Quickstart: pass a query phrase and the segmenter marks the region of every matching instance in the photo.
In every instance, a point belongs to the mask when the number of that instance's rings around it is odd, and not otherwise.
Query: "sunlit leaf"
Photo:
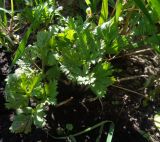
[[[33,117],[34,119],[33,118],[34,123],[36,126],[41,128],[45,126],[46,122],[45,117],[46,116],[42,105],[39,105],[35,108]]]
[[[160,19],[160,1],[158,0],[149,0],[149,2],[151,2],[153,8],[157,13]]]
[[[91,5],[91,4],[90,0],[85,0],[85,1],[88,6]]]
[[[116,12],[115,17],[117,23],[122,10],[122,0],[117,0],[116,7]]]
[[[111,123],[110,127],[109,128],[108,136],[107,137],[106,142],[112,142],[113,135],[114,131],[115,128],[113,127],[115,127],[114,124],[115,123]]]
[[[108,0],[103,0],[102,3],[101,12],[99,20],[99,25],[101,25],[105,22],[107,21],[108,15]]]
[[[154,117],[154,123],[156,127],[160,130],[160,114],[158,112]]]

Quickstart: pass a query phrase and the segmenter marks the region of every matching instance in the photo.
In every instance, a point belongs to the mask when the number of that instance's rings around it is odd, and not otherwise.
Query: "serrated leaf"
[[[5,88],[6,102],[6,107],[8,108],[12,108],[16,109],[23,106],[27,106],[29,101],[28,97],[25,95],[25,91],[21,88],[20,83],[21,83],[21,79],[19,78],[14,74],[10,74],[7,78],[7,83]]]
[[[7,102],[6,105],[8,108],[12,108],[16,109],[22,107],[27,107],[30,99],[30,97],[37,96],[41,96],[42,94],[41,89],[42,91],[41,83],[40,85],[41,77],[41,73],[37,74],[36,71],[37,70],[33,70],[25,64],[23,62],[19,61],[19,63],[18,63],[20,67],[17,69],[16,70],[14,74],[9,74],[6,80],[7,81],[5,89],[6,101]]]
[[[99,97],[103,97],[106,93],[108,85],[109,86],[113,84],[115,80],[113,76],[112,78],[112,71],[109,63],[102,63],[104,64],[100,64],[95,67],[93,71],[94,75],[95,79],[96,78],[95,82],[91,85],[91,90]]]
[[[41,105],[39,105],[35,108],[33,117],[34,119],[33,118],[34,123],[36,126],[41,128],[45,126],[46,124],[45,115],[46,117],[45,111],[44,113],[43,105],[39,104]]]
[[[14,133],[23,133],[27,134],[27,133],[31,132],[32,118],[32,117],[33,116],[29,115],[20,114],[15,116],[12,124],[10,128],[10,130]]]

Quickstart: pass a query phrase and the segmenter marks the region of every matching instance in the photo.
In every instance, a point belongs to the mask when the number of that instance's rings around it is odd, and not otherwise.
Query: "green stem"
[[[14,12],[14,5],[13,0],[11,0],[11,16],[13,22]]]
[[[5,12],[3,12],[4,24],[7,28],[7,17]],[[5,10],[6,5],[5,4],[5,0],[3,2],[3,7]]]
[[[113,122],[111,121],[106,120],[104,121],[103,121],[99,123],[94,125],[94,126],[87,128],[84,130],[77,133],[72,134],[67,136],[61,137],[57,137],[50,134],[47,134],[54,139],[60,139],[58,140],[62,139],[60,140],[65,139],[66,139],[71,136],[74,137],[81,135],[90,131],[97,128],[98,127],[105,124],[106,123],[112,123],[113,125]]]
[[[11,0],[11,19],[10,26],[10,30],[12,33],[12,29],[13,25],[12,27],[13,23],[14,11],[14,5],[13,0]]]

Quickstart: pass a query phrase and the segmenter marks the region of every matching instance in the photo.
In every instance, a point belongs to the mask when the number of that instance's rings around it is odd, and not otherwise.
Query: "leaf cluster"
[[[46,106],[51,105],[55,105],[57,102],[56,98],[58,94],[57,90],[58,82],[63,78],[60,76],[64,75],[72,82],[81,86],[85,86],[93,91],[94,94],[98,97],[104,97],[106,94],[107,88],[115,82],[115,79],[113,75],[114,69],[112,65],[108,60],[110,57],[118,55],[122,51],[141,46],[148,45],[159,51],[159,31],[155,28],[154,24],[159,19],[156,6],[154,2],[151,0],[146,8],[141,1],[134,0],[127,3],[123,3],[122,0],[117,1],[116,4],[112,2],[115,6],[112,16],[108,11],[108,1],[103,0],[99,21],[95,22],[92,18],[92,10],[96,10],[96,1],[93,0],[94,4],[92,6],[91,2],[86,0],[87,5],[91,7],[90,12],[85,14],[91,14],[88,18],[86,15],[86,21],[79,17],[78,18],[64,17],[59,14],[59,10],[55,9],[52,9],[50,4],[42,3],[30,11],[26,10],[24,15],[31,15],[27,20],[32,23],[21,42],[15,55],[13,62],[17,64],[18,66],[14,73],[7,75],[5,92],[6,94],[6,106],[7,108],[16,110],[13,122],[10,128],[12,132],[19,133],[23,132],[28,133],[30,132],[33,124],[38,127],[44,127],[46,123],[45,116],[46,118]],[[40,25],[46,23],[46,27],[36,32],[36,41],[26,47],[28,39],[31,33],[40,27]],[[52,23],[52,19],[56,19],[56,21]],[[137,11],[136,6],[140,6]],[[41,22],[37,24],[39,18]],[[133,3],[135,7],[131,7]],[[147,12],[151,9],[151,13]],[[134,22],[138,20],[138,24]],[[135,40],[138,36],[139,40]]]
[[[89,23],[80,24],[80,21],[77,22],[72,19],[68,19],[64,27],[61,26],[57,27],[53,27],[51,30],[38,32],[37,35],[37,40],[34,44],[27,47],[21,59],[19,59],[17,63],[18,67],[13,74],[8,75],[6,82],[7,82],[6,89],[6,98],[7,102],[6,104],[7,108],[15,109],[18,111],[19,109],[21,113],[17,112],[12,125],[11,130],[16,133],[23,132],[27,133],[31,130],[31,125],[34,124],[39,127],[43,127],[45,120],[45,105],[56,105],[57,87],[57,83],[60,78],[60,74],[65,74],[69,80],[80,85],[83,85],[90,88],[98,97],[103,97],[106,93],[107,87],[114,83],[114,78],[112,75],[113,70],[111,65],[107,61],[103,60],[107,52],[108,45],[104,38],[99,36],[93,28]],[[101,32],[104,30],[100,27],[98,27]],[[38,111],[41,114],[37,114]],[[28,113],[28,109],[30,110]]]

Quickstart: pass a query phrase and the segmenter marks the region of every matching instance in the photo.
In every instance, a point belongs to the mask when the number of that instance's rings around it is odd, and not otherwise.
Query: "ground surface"
[[[67,123],[72,123],[74,127],[71,133],[75,133],[104,120],[110,120],[114,122],[115,126],[115,130],[113,138],[113,142],[143,142],[147,141],[144,137],[146,133],[142,134],[144,130],[150,134],[150,141],[160,141],[160,135],[154,126],[152,119],[155,112],[159,107],[159,97],[157,93],[155,101],[146,101],[146,100],[143,94],[147,93],[156,87],[155,86],[154,83],[150,83],[149,89],[143,88],[144,84],[149,76],[159,74],[160,69],[159,64],[160,59],[156,54],[151,51],[148,51],[137,55],[133,55],[127,56],[122,55],[122,57],[113,59],[112,62],[116,71],[115,75],[120,81],[108,89],[108,94],[106,98],[100,99],[94,99],[95,97],[90,91],[80,87],[72,84],[73,83],[60,82],[58,87],[59,93],[58,98],[58,102],[66,102],[61,104],[56,107],[50,107],[47,117],[48,122],[48,126],[44,130],[38,129],[33,128],[33,132],[28,135],[16,134],[10,134],[9,127],[11,123],[10,121],[13,111],[5,109],[4,102],[5,104],[4,93],[5,81],[4,81],[9,69],[8,68],[11,58],[10,54],[6,52],[1,48],[0,51],[0,141],[5,142],[15,141],[18,142],[35,142],[40,141],[45,142],[56,141],[68,141],[66,140],[56,140],[52,138],[53,135],[57,136],[57,131],[62,128],[62,134],[65,127]],[[78,142],[94,142],[98,134],[99,129],[95,129],[95,130],[80,136],[76,138]],[[103,142],[107,135],[109,124],[104,126],[103,134],[101,140]]]

